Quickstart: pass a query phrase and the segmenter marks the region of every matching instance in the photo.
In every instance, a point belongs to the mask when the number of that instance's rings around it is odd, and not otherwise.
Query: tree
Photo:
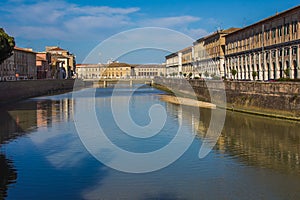
[[[209,77],[209,74],[206,70],[204,74],[205,77]]]
[[[284,71],[284,73],[288,79],[290,76],[290,72],[289,68],[286,68]]]
[[[237,75],[237,70],[233,69],[232,68],[231,73],[235,80],[236,73]]]
[[[10,57],[14,48],[15,44],[14,38],[10,36],[5,32],[3,28],[0,28],[0,64],[6,59]]]
[[[254,71],[252,73],[253,80],[255,80],[256,79],[257,73],[258,72]]]

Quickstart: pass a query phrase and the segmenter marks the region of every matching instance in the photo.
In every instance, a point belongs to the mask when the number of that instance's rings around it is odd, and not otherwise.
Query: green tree
[[[235,80],[236,77],[235,77],[237,73],[237,70],[233,69],[232,68],[231,73]]]
[[[290,72],[289,68],[286,68],[284,71],[285,76],[288,78],[290,77]]]
[[[257,73],[258,72],[254,71],[252,73],[253,80],[255,80],[256,79]]]
[[[206,70],[204,74],[205,77],[209,77],[209,74]]]
[[[15,44],[14,38],[10,36],[5,32],[3,28],[0,28],[0,64],[6,59],[10,57],[14,48]]]

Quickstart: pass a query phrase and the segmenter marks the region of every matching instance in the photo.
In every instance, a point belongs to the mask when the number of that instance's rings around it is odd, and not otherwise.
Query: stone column
[[[300,54],[299,56],[300,52],[299,50],[300,46],[300,45],[297,46],[296,57],[296,61],[297,67],[296,65],[297,69],[298,78],[300,78]],[[300,33],[299,34],[300,31],[298,31],[298,33],[299,35]]]
[[[248,77],[248,57],[249,59],[248,55],[245,55],[245,77],[243,78],[247,79]]]
[[[180,51],[178,54],[178,77],[180,73],[181,71],[182,73],[182,54]]]
[[[293,63],[292,54],[293,54],[292,50],[292,46],[290,46],[289,49],[289,76],[292,80],[294,77],[294,72]]]
[[[273,69],[273,73],[271,77],[276,79],[279,78],[280,74],[278,69],[279,69],[278,53],[278,52],[279,51],[275,50],[275,70],[273,64],[273,63],[272,61],[271,68]]]
[[[259,52],[257,53],[258,63],[256,63],[256,69],[258,64],[259,71],[258,72],[258,78],[257,76],[258,80],[263,80],[263,76],[262,73],[263,75],[263,70],[261,66],[261,53]]]
[[[272,68],[273,64],[271,60],[270,55],[268,59],[269,59],[269,75],[270,79],[273,79],[273,73]],[[268,55],[270,53],[268,50]]]
[[[268,67],[265,53],[264,51],[262,55],[263,57],[263,66],[265,74],[265,80],[268,80],[268,75],[269,71],[268,73]]]

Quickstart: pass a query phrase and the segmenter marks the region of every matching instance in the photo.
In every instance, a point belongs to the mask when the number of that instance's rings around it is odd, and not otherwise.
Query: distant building
[[[76,66],[76,70],[77,78],[87,80],[95,80],[103,78],[106,79],[114,79],[135,78],[152,78],[156,76],[165,76],[166,74],[166,67],[165,65],[157,64],[144,64],[140,65],[136,64],[131,64],[123,63],[113,62],[109,64],[77,64]]]
[[[299,50],[300,46],[300,32],[299,28],[300,12],[300,6],[298,6],[270,17],[241,29],[226,36],[226,77],[239,79],[258,80],[266,80],[284,78],[288,77],[293,79],[300,78],[299,64],[300,56]],[[233,77],[232,71],[237,71],[237,74]]]
[[[46,48],[46,52],[50,53],[52,58],[51,64],[52,63],[54,70],[53,68],[52,74],[54,77],[55,78],[70,78],[74,77],[76,70],[76,66],[75,55],[74,55],[67,50],[61,48],[57,46],[47,46]]]
[[[37,79],[50,79],[52,78],[51,73],[51,54],[46,52],[38,52],[36,55],[36,59],[37,75]]]
[[[145,64],[141,65],[138,65],[134,66],[134,77],[141,78],[152,78],[156,76],[165,76],[166,72],[166,68],[165,65],[155,64]]]
[[[165,57],[166,59],[166,76],[168,77],[172,77],[179,76],[182,71],[182,54],[180,52],[176,52],[171,54],[170,54]]]
[[[181,63],[182,65],[179,69],[181,68],[183,70],[179,71],[180,74],[187,77],[187,76],[191,75],[192,77],[197,76],[199,75],[195,72],[193,64],[194,64],[193,61],[194,48],[191,46],[179,51],[180,52],[182,56],[182,60]]]
[[[103,78],[129,78],[133,76],[134,76],[134,66],[126,63],[119,63],[115,62],[108,65],[107,66],[105,70],[102,75]]]
[[[2,64],[0,64],[0,81],[12,81],[16,80],[16,72],[17,74],[16,66],[14,60],[14,55],[11,56],[5,60],[4,60]]]
[[[13,51],[13,55],[4,61],[0,66],[0,80],[3,81],[26,80],[31,79],[36,79],[37,77],[36,60],[36,53],[32,49],[15,47]]]
[[[235,31],[240,30],[237,28],[229,28],[231,29],[224,30],[220,30],[216,32],[205,37],[201,38],[194,42],[194,59],[196,71],[203,76],[205,74],[212,76],[224,77],[225,75],[225,36]]]
[[[76,70],[77,78],[86,80],[91,79],[100,79],[105,70],[105,69],[107,65],[101,64],[77,64],[76,66]]]

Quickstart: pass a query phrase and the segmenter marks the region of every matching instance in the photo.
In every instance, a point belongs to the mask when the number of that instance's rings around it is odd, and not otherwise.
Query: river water
[[[110,104],[112,88],[97,88],[95,102],[96,113],[100,124],[108,135],[109,139],[121,148],[138,153],[150,152],[162,148],[170,142],[179,126],[183,126],[186,134],[196,136],[191,145],[181,157],[169,166],[154,172],[137,174],[121,172],[110,168],[100,162],[90,154],[81,141],[74,123],[74,114],[78,100],[71,97],[72,93],[34,98],[1,108],[0,113],[0,199],[174,199],[300,199],[300,123],[248,115],[235,112],[227,111],[224,128],[213,150],[204,159],[199,159],[198,155],[200,147],[210,122],[211,111],[207,109],[200,109],[200,119],[194,117],[195,108],[184,107],[161,101],[158,95],[164,92],[151,88],[142,87],[131,96],[130,111],[133,120],[141,126],[146,126],[150,121],[148,113],[152,104],[159,104],[166,110],[167,118],[165,126],[158,135],[147,139],[139,139],[123,134],[114,121]],[[130,88],[125,88],[123,93],[116,97],[121,99]]]

